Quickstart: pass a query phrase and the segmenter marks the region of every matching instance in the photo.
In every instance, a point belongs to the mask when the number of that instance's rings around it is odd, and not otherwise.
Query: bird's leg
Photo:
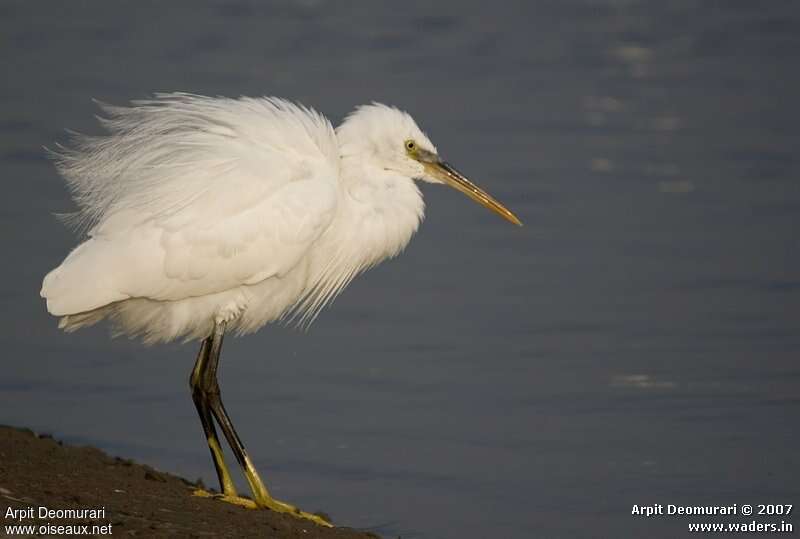
[[[203,383],[205,378],[203,373],[208,367],[208,360],[211,341],[210,337],[203,340],[190,379],[191,394],[203,427],[218,477],[221,490],[225,496],[237,496],[235,486],[230,473],[225,463],[223,453],[213,421],[208,401],[207,389]]]
[[[224,407],[217,379],[217,370],[226,324],[221,322],[214,325],[214,331],[210,339],[207,362],[201,373],[202,379],[200,383],[206,390],[207,402],[214,417],[219,424],[251,488],[255,505],[268,508],[278,512],[293,514],[298,517],[310,520],[320,525],[331,527],[330,523],[320,516],[305,512],[290,504],[274,499],[269,493],[248,455]],[[242,505],[248,505],[240,498],[224,496],[230,501]]]

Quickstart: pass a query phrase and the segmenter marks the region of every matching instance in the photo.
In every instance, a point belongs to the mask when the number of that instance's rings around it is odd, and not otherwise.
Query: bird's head
[[[357,108],[336,131],[342,144],[341,148],[343,157],[350,155],[369,161],[371,165],[414,179],[447,185],[456,189],[514,224],[521,226],[521,221],[509,210],[490,195],[469,180],[439,156],[437,149],[408,113],[382,104],[375,103]]]

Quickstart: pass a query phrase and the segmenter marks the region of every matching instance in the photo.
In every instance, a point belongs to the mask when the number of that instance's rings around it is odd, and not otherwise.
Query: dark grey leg
[[[216,433],[208,400],[208,387],[204,382],[206,378],[204,374],[209,365],[209,353],[211,346],[211,337],[203,339],[196,362],[190,377],[190,385],[192,397],[203,427],[218,477],[221,491],[227,496],[237,496],[236,490],[230,473],[224,461],[224,455]]]
[[[224,407],[217,378],[217,373],[221,349],[226,328],[225,322],[215,324],[212,335],[204,341],[200,356],[192,376],[192,388],[198,387],[199,399],[195,400],[202,420],[207,433],[211,432],[214,436],[209,438],[209,442],[220,477],[221,485],[230,484],[233,490],[233,484],[222,457],[222,452],[219,446],[209,412],[220,426],[250,486],[253,496],[253,502],[236,497],[225,497],[230,501],[242,505],[255,502],[255,506],[267,508],[280,512],[293,514],[298,517],[310,520],[320,525],[330,527],[330,522],[323,517],[302,511],[290,504],[272,498],[249,457]],[[227,495],[227,491],[223,485],[223,489]],[[205,349],[205,356],[201,355]]]

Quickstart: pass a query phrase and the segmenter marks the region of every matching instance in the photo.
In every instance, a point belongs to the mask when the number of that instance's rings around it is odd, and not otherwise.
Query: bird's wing
[[[180,95],[166,97],[129,109],[112,109],[112,135],[85,143],[81,150],[65,156],[60,167],[71,183],[82,211],[80,218],[96,222],[85,241],[45,278],[42,291],[51,313],[61,315],[88,311],[118,301],[135,297],[168,300],[207,295],[258,282],[290,271],[331,223],[338,205],[338,160],[335,137],[329,123],[316,113],[280,101],[211,99]],[[103,173],[111,185],[100,183]]]

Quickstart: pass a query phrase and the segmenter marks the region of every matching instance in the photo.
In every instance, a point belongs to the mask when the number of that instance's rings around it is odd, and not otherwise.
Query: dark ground
[[[93,447],[77,447],[66,445],[46,435],[36,435],[31,430],[0,426],[0,515],[4,517],[2,535],[9,535],[5,526],[17,524],[88,525],[111,525],[111,535],[139,537],[230,537],[350,539],[377,539],[377,535],[346,528],[327,529],[292,517],[267,510],[250,510],[215,500],[191,496],[197,485],[182,478],[124,459],[112,457]],[[26,519],[21,522],[13,518],[5,518],[9,507],[16,509],[33,508],[37,514],[41,505],[51,509],[76,509],[105,508],[105,519],[96,520]]]
[[[125,339],[109,340],[106,326],[66,335],[38,297],[44,274],[61,262],[79,240],[51,214],[73,211],[69,192],[42,148],[68,142],[66,129],[99,135],[92,98],[119,106],[161,90],[210,95],[282,96],[312,106],[337,123],[355,106],[375,100],[409,110],[446,158],[517,213],[527,226],[513,227],[449,188],[423,184],[427,218],[403,255],[357,278],[306,333],[272,324],[250,337],[226,340],[220,375],[225,404],[254,460],[278,498],[329,511],[338,522],[405,539],[687,537],[688,518],[639,518],[631,514],[633,504],[721,505],[800,502],[800,87],[800,1],[597,0],[340,2],[314,0],[122,2],[83,0],[79,2],[0,1],[0,246],[0,424],[20,425],[215,485],[215,475],[186,383],[198,345],[145,346]]]

